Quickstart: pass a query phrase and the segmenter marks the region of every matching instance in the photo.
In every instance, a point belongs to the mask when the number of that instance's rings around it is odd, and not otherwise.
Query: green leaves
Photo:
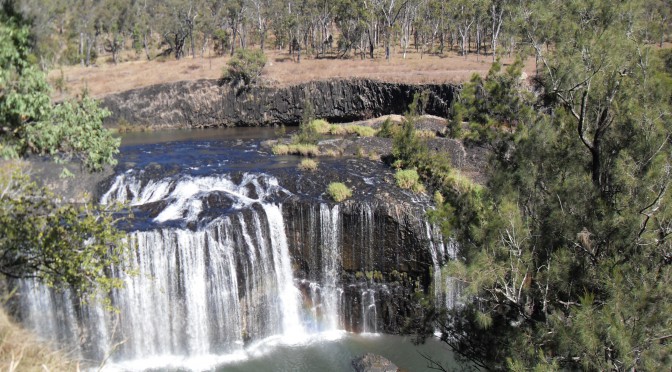
[[[0,13],[0,64],[3,68],[0,72],[0,155],[4,158],[16,158],[31,154],[48,155],[62,160],[79,159],[85,168],[94,171],[101,170],[103,166],[116,164],[114,157],[118,152],[120,141],[112,137],[111,133],[102,126],[102,119],[108,115],[108,111],[100,109],[93,99],[84,96],[80,101],[71,100],[58,105],[52,105],[50,97],[50,88],[43,72],[28,63],[27,58],[29,50],[29,29],[20,16],[8,10],[7,4]]]
[[[469,82],[465,84],[460,94],[460,98],[454,108],[454,126],[460,126],[462,120],[467,120],[469,124],[469,130],[459,135],[476,142],[490,142],[502,135],[515,129],[519,123],[531,120],[532,116],[531,104],[532,96],[522,88],[524,81],[522,73],[523,62],[518,59],[503,72],[501,70],[502,64],[498,61],[493,64],[485,79],[475,73]]]
[[[118,153],[118,148],[121,139],[114,138],[110,132],[102,126],[102,119],[110,113],[98,107],[96,102],[85,96],[81,102],[67,101],[55,107],[48,120],[37,122],[27,128],[26,133],[26,138],[31,147],[32,152],[67,160],[73,157],[78,158],[86,168],[92,171],[100,171],[105,164],[115,165],[117,160],[113,157]]]
[[[239,49],[229,61],[223,72],[223,79],[231,82],[234,84],[241,84],[245,86],[255,83],[260,76],[267,60],[265,55],[262,50],[256,49]]]
[[[107,291],[122,284],[120,280],[108,278],[105,271],[111,266],[120,262],[127,251],[123,239],[124,234],[115,228],[112,212],[92,205],[77,205],[64,203],[46,189],[35,184],[11,162],[4,161],[0,170],[0,274],[14,278],[35,277],[52,286],[63,287],[68,286],[81,294],[98,290]],[[58,105],[51,104],[50,90],[44,74],[28,62],[30,49],[28,24],[13,10],[12,2],[3,2],[0,12],[0,128],[0,156],[6,159],[15,159],[31,154],[48,155],[58,162],[78,159],[85,168],[92,171],[99,171],[106,165],[114,164],[120,141],[102,126],[102,119],[109,113],[99,108],[95,101],[85,96],[81,101],[67,101]]]
[[[496,64],[485,79],[475,76],[465,87],[455,113],[471,123],[465,136],[486,143],[498,142],[489,167],[489,182],[478,203],[463,203],[470,199],[465,193],[445,194],[456,215],[474,215],[470,223],[436,212],[462,244],[461,262],[449,264],[446,273],[464,282],[466,306],[459,315],[469,318],[460,323],[474,325],[464,333],[455,333],[457,350],[468,349],[485,357],[474,359],[491,369],[532,370],[560,369],[605,370],[666,370],[672,367],[670,336],[672,296],[671,211],[672,136],[670,75],[655,53],[639,39],[644,21],[635,2],[576,1],[537,3],[530,15],[529,27],[544,26],[528,36],[540,61],[540,74],[534,78],[540,95],[536,103],[517,79],[515,68],[504,74]],[[497,344],[509,360],[481,351],[490,343]],[[550,11],[563,17],[547,17]]]
[[[111,212],[91,205],[63,204],[44,188],[39,187],[19,171],[6,168],[0,174],[0,273],[13,278],[28,277],[35,277],[52,286],[68,285],[81,294],[98,290],[105,291],[123,284],[119,279],[108,278],[105,272],[109,267],[120,263],[127,251],[124,240],[124,234],[114,228],[114,219]]]

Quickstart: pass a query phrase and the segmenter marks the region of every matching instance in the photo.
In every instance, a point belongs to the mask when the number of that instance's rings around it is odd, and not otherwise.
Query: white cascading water
[[[322,296],[324,324],[327,330],[334,330],[339,329],[340,322],[342,290],[339,286],[341,269],[340,229],[339,208],[337,204],[330,209],[327,204],[320,204],[320,216],[322,243],[322,273],[323,277],[321,291]]]
[[[278,290],[283,318],[283,330],[286,335],[290,336],[294,339],[303,336],[304,330],[300,320],[299,314],[300,292],[295,286],[293,280],[293,275],[287,240],[285,232],[283,219],[280,207],[273,205],[264,204],[263,207],[266,212],[270,226],[270,238],[273,251],[273,259],[278,286]]]
[[[438,227],[433,225],[425,221],[425,227],[428,243],[428,247],[432,260],[432,274],[435,302],[438,304],[442,304],[448,309],[452,309],[459,304],[459,283],[455,278],[443,275],[441,267],[448,260],[456,259],[457,245],[452,239],[447,242],[444,242],[443,236]]]
[[[161,201],[166,205],[152,220],[156,223],[171,221],[197,221],[203,201],[212,192],[226,192],[239,212],[215,219],[196,231],[182,228],[162,227],[147,231],[130,232],[127,239],[134,250],[134,259],[115,272],[129,272],[133,275],[115,274],[124,279],[125,287],[110,294],[111,303],[119,312],[108,312],[100,305],[82,306],[77,312],[76,303],[68,293],[58,293],[28,280],[21,282],[23,315],[27,324],[43,335],[76,345],[82,340],[81,351],[87,357],[102,359],[113,353],[112,361],[147,359],[173,355],[194,356],[231,353],[242,350],[245,342],[275,335],[284,335],[295,339],[304,335],[300,313],[301,305],[300,294],[294,283],[281,206],[270,203],[264,199],[282,191],[273,177],[245,174],[238,184],[225,177],[209,177],[153,180],[144,185],[130,174],[119,175],[102,199],[103,203],[121,202],[136,206]]]
[[[245,355],[245,348],[250,342],[281,335],[284,341],[299,342],[312,332],[335,331],[343,328],[343,289],[340,282],[342,267],[341,243],[343,239],[341,212],[338,205],[320,204],[318,221],[320,234],[320,282],[309,284],[312,310],[304,311],[301,294],[295,281],[281,205],[272,201],[279,196],[290,195],[273,177],[261,174],[244,174],[237,182],[226,176],[167,178],[143,183],[130,172],[118,176],[100,202],[104,204],[123,203],[138,207],[152,203],[161,206],[152,219],[155,226],[151,230],[130,232],[127,239],[134,250],[133,260],[109,271],[126,282],[124,288],[112,292],[108,298],[118,311],[109,311],[101,305],[85,305],[74,300],[67,291],[59,293],[28,280],[20,281],[22,313],[26,324],[45,337],[78,346],[83,357],[129,364],[131,369],[155,368],[180,358],[222,361],[211,356]],[[361,291],[361,323],[363,332],[378,333],[378,314],[375,289],[368,287]],[[366,204],[361,210],[362,248],[366,247],[365,261],[372,262],[379,248],[373,237],[374,221],[372,208]],[[203,221],[204,207],[213,193],[226,195],[226,214],[203,223],[195,230],[174,226]],[[435,230],[427,224],[427,231],[434,268],[435,289],[441,280],[439,266],[447,256],[446,248]]]
[[[361,295],[362,301],[361,300],[362,308],[362,332],[367,333],[377,333],[377,312],[375,294],[375,290],[366,288],[362,291]]]

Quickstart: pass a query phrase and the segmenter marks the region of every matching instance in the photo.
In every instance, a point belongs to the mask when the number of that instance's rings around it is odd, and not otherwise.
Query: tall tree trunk
[[[204,40],[201,48],[201,59],[203,59],[205,54],[206,49],[207,51],[207,47],[209,40],[209,35],[205,33],[203,35]]]
[[[84,46],[84,36],[83,32],[80,32],[79,43],[79,49],[80,63],[83,67],[85,65]]]
[[[146,56],[147,60],[150,60],[150,56],[148,44],[147,39],[147,32],[146,30],[143,34],[143,46]]]
[[[265,47],[266,32],[265,27],[264,28],[260,28],[260,49],[263,51]]]
[[[90,35],[87,34],[86,37],[86,42],[87,46],[86,51],[86,59],[85,64],[87,67],[90,66],[91,62],[91,50],[93,46],[93,43],[91,42]]]
[[[196,57],[194,40],[193,33],[193,24],[189,29],[190,44],[191,48],[192,59],[195,59]]]
[[[232,26],[232,37],[230,45],[230,56],[233,56],[235,51],[235,47],[237,32],[237,22],[234,22]]]

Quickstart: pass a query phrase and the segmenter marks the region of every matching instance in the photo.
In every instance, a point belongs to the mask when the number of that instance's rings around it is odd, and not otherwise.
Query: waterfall
[[[375,296],[375,290],[366,288],[362,291],[361,295],[362,301],[361,300],[362,306],[362,332],[367,333],[377,333],[377,312]]]
[[[412,292],[405,285],[419,279],[400,278],[393,292],[382,281],[382,275],[431,258],[436,301],[451,306],[456,302],[448,287],[456,285],[448,278],[442,278],[440,267],[451,255],[438,230],[428,223],[418,238],[426,241],[430,257],[419,260],[385,256],[387,249],[409,246],[414,241],[406,231],[375,214],[374,207],[364,203],[345,212],[346,207],[322,202],[310,204],[286,222],[283,201],[291,194],[270,175],[245,173],[237,176],[174,176],[156,180],[143,180],[142,172],[128,172],[117,176],[101,199],[102,204],[125,203],[139,212],[142,228],[129,228],[127,240],[133,250],[131,259],[109,270],[110,275],[123,279],[125,286],[107,294],[109,302],[117,311],[111,311],[99,302],[88,304],[80,302],[67,291],[57,292],[29,280],[19,281],[21,313],[25,324],[43,336],[77,348],[81,357],[96,360],[109,359],[114,362],[149,360],[152,367],[178,357],[208,360],[220,355],[245,355],[247,348],[261,340],[280,337],[288,343],[300,342],[315,334],[346,329],[370,333],[385,332],[385,317],[396,316],[380,307],[393,296],[412,302]]]
[[[300,293],[293,283],[293,276],[282,214],[279,207],[275,205],[263,205],[269,219],[271,245],[273,249],[273,259],[279,294],[281,307],[283,315],[283,330],[286,335],[290,335],[294,338],[299,337],[304,333],[303,327],[300,321],[298,308]]]
[[[428,244],[428,248],[432,259],[432,285],[434,289],[434,298],[437,305],[441,305],[448,309],[451,309],[460,304],[459,296],[460,290],[460,282],[451,276],[444,276],[441,269],[443,264],[448,260],[452,260],[456,259],[458,247],[455,241],[450,239],[445,243],[439,228],[426,221],[425,227]]]
[[[322,296],[325,325],[328,330],[334,330],[338,329],[340,324],[339,319],[341,306],[340,302],[343,290],[339,287],[340,281],[341,263],[340,236],[339,206],[335,205],[331,210],[327,204],[320,204],[320,220],[321,224],[320,228],[322,237],[322,265],[323,270],[322,277]]]

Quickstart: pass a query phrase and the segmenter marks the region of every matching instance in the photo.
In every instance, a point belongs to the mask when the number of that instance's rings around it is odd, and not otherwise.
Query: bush
[[[224,69],[222,79],[237,84],[249,85],[256,82],[260,75],[267,61],[266,57],[262,50],[256,49],[246,49],[242,50],[237,50],[233,57],[227,62],[227,65]]]
[[[409,189],[417,193],[421,193],[425,191],[424,185],[420,181],[419,175],[416,170],[412,169],[408,170],[398,170],[395,174],[395,179],[398,186],[405,189]]]
[[[388,117],[382,124],[380,129],[377,134],[378,137],[385,138],[392,138],[396,135],[399,130],[399,125],[395,123]]]
[[[366,126],[356,125],[331,125],[329,129],[328,128],[328,133],[334,135],[345,135],[356,134],[361,137],[371,137],[376,136],[377,132],[374,128]]]
[[[309,128],[313,131],[317,133],[324,134],[329,133],[332,126],[325,120],[323,119],[316,119],[311,121],[308,125]]]
[[[333,182],[328,185],[327,192],[332,199],[337,202],[341,202],[352,196],[352,192],[345,184],[338,182]]]
[[[319,150],[317,146],[310,144],[299,143],[297,144],[280,144],[273,146],[272,150],[273,154],[278,155],[288,155],[315,156],[319,156]]]
[[[315,171],[318,167],[318,162],[314,160],[310,159],[303,159],[298,166],[299,170],[304,171]]]
[[[352,129],[358,136],[363,137],[372,137],[376,135],[377,131],[373,128],[366,126],[351,126]]]

